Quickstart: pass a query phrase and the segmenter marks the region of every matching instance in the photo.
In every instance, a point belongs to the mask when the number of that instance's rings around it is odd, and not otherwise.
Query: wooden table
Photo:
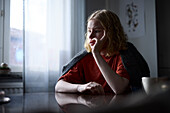
[[[15,94],[5,95],[9,97],[10,97],[11,101],[9,103],[3,104],[0,105],[0,113],[124,113],[122,112],[131,113],[139,113],[148,112],[146,111],[153,112],[160,112],[161,109],[161,113],[170,111],[170,90],[167,91],[158,93],[159,94],[151,95],[146,95],[143,91],[141,92],[129,94],[121,95],[86,95],[78,94],[56,93],[52,92],[42,93],[31,93],[19,94]]]
[[[0,104],[0,113],[41,113],[42,111],[45,113],[49,113],[50,111],[53,113],[63,113],[65,112],[70,113],[74,113],[78,110],[82,109],[87,110],[93,110],[97,108],[104,107],[112,103],[113,102],[117,102],[121,100],[126,95],[121,95],[117,96],[112,94],[100,95],[91,95],[75,94],[61,93],[48,92],[44,93],[34,93],[16,94],[9,94],[5,96],[10,98],[11,101],[8,103]],[[44,112],[45,111],[49,111],[48,112]],[[119,100],[118,98],[119,96]]]

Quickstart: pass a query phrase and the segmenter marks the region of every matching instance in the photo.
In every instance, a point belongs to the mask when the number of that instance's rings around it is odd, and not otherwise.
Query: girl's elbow
[[[123,93],[125,91],[123,90],[116,90],[114,91],[115,95],[119,95]]]
[[[55,92],[58,92],[58,87],[56,82],[55,88]]]
[[[128,88],[128,84],[124,85],[123,87],[119,87],[113,90],[116,95],[123,94]]]
[[[61,81],[58,81],[55,86],[55,92],[61,92],[60,83],[59,82]]]

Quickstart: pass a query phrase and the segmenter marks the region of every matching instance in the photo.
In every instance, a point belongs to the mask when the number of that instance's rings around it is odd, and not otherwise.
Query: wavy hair
[[[88,18],[87,23],[91,20],[94,19],[98,20],[106,32],[106,36],[108,39],[108,44],[106,48],[107,56],[110,56],[120,51],[121,50],[123,50],[127,49],[127,38],[125,34],[122,26],[118,16],[114,13],[108,10],[104,10],[106,9],[102,10],[98,10],[91,14],[92,15]],[[91,52],[91,48],[88,41],[87,32],[86,34],[86,39],[84,45],[84,46],[87,51],[87,52]]]

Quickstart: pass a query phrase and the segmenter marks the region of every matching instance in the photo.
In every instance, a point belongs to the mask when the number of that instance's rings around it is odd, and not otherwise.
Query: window
[[[0,5],[1,3],[0,9],[1,7],[0,27],[0,41],[1,39],[0,48],[0,62],[4,62],[8,64],[12,71],[13,72],[22,72],[23,62],[23,0],[0,0]]]
[[[84,38],[84,21],[84,0],[0,0],[0,16],[0,34],[0,62],[6,62],[12,70],[12,72],[23,72],[24,84],[25,92],[38,91],[53,91],[57,80],[60,76],[62,66],[68,62],[74,54],[78,52],[83,48]]]
[[[66,54],[66,48],[73,50],[70,56],[68,55],[63,55],[69,58],[79,51],[83,48],[84,28],[84,14],[83,5],[84,7],[84,1],[74,0],[76,1],[60,0],[53,1],[47,0],[0,0],[0,63],[4,62],[7,63],[12,70],[12,72],[22,72],[23,68],[23,58],[35,63],[32,59],[30,60],[27,56],[37,58],[34,53],[32,56],[33,51],[37,46],[44,49],[50,49],[50,51],[54,51],[54,47],[50,46],[54,43],[53,45],[57,46],[58,51],[63,51],[65,52],[52,53],[56,55],[51,55],[50,61],[58,58],[57,66],[53,66],[54,69],[61,70],[59,66],[65,63],[67,60],[61,60],[61,54]],[[63,39],[65,37],[74,37],[60,42],[58,41],[54,42],[54,40],[49,38],[56,36]],[[25,21],[25,29],[30,31],[24,33],[27,34],[27,39],[23,40],[23,30]],[[47,47],[41,45],[37,45],[36,40],[40,44],[49,43]],[[23,55],[23,44],[26,49],[24,50],[30,54]],[[48,36],[48,40],[44,38],[44,40],[38,40],[43,38],[45,33],[47,38]],[[37,50],[42,57],[45,53]],[[32,70],[37,70],[34,66],[36,65],[31,65]],[[31,35],[28,36],[29,33],[34,33],[35,37]],[[68,33],[65,33],[66,28],[69,28]],[[35,62],[41,63],[39,59]],[[60,47],[64,46],[63,49]],[[34,40],[32,44],[32,39]],[[57,26],[61,25],[61,27]],[[41,12],[42,14],[38,13]],[[24,17],[25,12],[25,19]],[[39,42],[42,41],[42,43]]]

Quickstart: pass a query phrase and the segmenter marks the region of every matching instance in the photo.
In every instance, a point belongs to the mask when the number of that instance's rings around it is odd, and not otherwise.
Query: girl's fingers
[[[91,92],[93,94],[104,94],[104,91],[101,85],[97,83],[93,82],[91,82],[87,85],[86,90],[87,90]]]

